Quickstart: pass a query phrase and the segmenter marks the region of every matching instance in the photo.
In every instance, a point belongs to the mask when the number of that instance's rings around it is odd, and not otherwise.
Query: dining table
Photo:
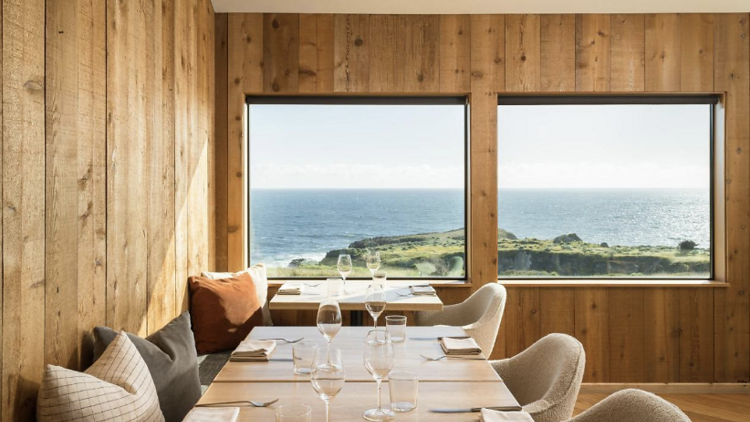
[[[477,421],[478,412],[434,413],[432,409],[441,408],[457,409],[501,406],[511,408],[520,405],[483,355],[464,355],[432,361],[421,356],[436,358],[444,355],[439,342],[439,337],[464,337],[468,334],[460,327],[421,327],[407,326],[405,342],[394,343],[395,359],[393,370],[406,370],[417,374],[419,379],[417,408],[409,412],[396,412],[396,421]],[[228,362],[199,401],[198,406],[250,400],[261,402],[279,400],[268,407],[256,407],[243,403],[236,404],[240,408],[239,421],[265,422],[275,420],[275,407],[285,404],[305,404],[312,407],[312,421],[324,421],[325,406],[310,383],[310,375],[295,375],[291,358],[294,343],[277,339],[277,345],[267,362]],[[341,350],[346,377],[344,387],[331,403],[330,421],[363,421],[362,412],[376,406],[376,383],[364,366],[365,337],[372,327],[342,327],[330,345]],[[325,353],[327,343],[315,327],[255,327],[248,338],[256,340],[271,338],[317,342],[320,353]],[[388,380],[382,386],[383,406],[390,406]]]

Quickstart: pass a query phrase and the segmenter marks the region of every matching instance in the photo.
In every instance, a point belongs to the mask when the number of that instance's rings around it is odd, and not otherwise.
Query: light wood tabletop
[[[418,407],[410,412],[396,414],[396,421],[448,421],[461,422],[476,421],[479,413],[440,414],[428,412],[430,408],[484,407],[493,406],[518,406],[517,401],[502,381],[479,383],[467,382],[419,383]],[[325,421],[325,410],[323,401],[318,397],[310,383],[251,383],[213,383],[198,403],[203,404],[239,400],[269,401],[275,399],[280,399],[275,405],[265,408],[240,407],[239,421],[251,421],[256,422],[275,421],[275,408],[284,404],[307,404],[313,408],[312,421]],[[332,402],[330,420],[335,421],[361,421],[363,411],[376,407],[376,383],[350,383],[348,380],[339,394]],[[382,389],[382,400],[384,408],[390,404],[388,383],[384,383]]]
[[[406,332],[407,338],[405,342],[393,344],[396,356],[394,370],[406,370],[417,373],[422,381],[432,382],[447,381],[462,381],[485,382],[500,381],[499,377],[491,366],[486,360],[446,359],[434,362],[426,360],[420,356],[422,354],[435,357],[444,355],[436,337],[443,336],[466,336],[465,331],[459,327],[407,327]],[[272,362],[229,362],[216,377],[215,382],[309,382],[309,376],[294,375],[292,361]],[[341,349],[348,382],[373,382],[373,378],[366,369],[363,362],[365,335],[372,328],[366,327],[343,327],[331,344]],[[250,333],[250,338],[257,339],[276,337],[292,339],[301,337],[319,344],[319,350],[324,354],[326,342],[315,327],[257,327]],[[272,359],[291,359],[293,344],[279,342],[276,349],[271,355]],[[419,340],[415,338],[428,338],[428,340]]]
[[[410,311],[443,310],[443,304],[438,296],[418,296],[410,295],[409,285],[424,284],[411,281],[387,281],[386,286],[386,299],[387,305],[386,310],[393,311]],[[327,291],[328,287],[326,279],[307,283],[297,282],[290,282],[289,285],[304,285],[302,295],[283,295],[277,294],[269,301],[269,308],[273,310],[317,310],[321,301],[328,298]],[[365,293],[371,281],[359,280],[346,281],[346,293],[333,298],[338,301],[342,311],[365,311]]]

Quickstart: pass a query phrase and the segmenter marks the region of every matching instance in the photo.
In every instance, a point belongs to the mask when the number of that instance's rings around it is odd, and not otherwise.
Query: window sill
[[[541,280],[501,279],[497,281],[504,286],[515,287],[604,287],[625,288],[629,287],[650,288],[724,288],[729,287],[729,283],[713,280],[663,279],[643,280],[645,279],[629,280],[585,279],[567,279],[553,280],[547,279]]]
[[[446,288],[465,287],[470,287],[472,284],[464,280],[431,280],[427,279],[421,280],[412,279],[408,280],[390,279],[387,281],[404,282],[410,282],[415,284],[428,283],[434,287]],[[316,283],[322,282],[320,279],[310,279],[296,278],[298,279],[284,280],[276,279],[272,280],[268,280],[269,287],[279,287],[287,282]],[[364,282],[368,280],[351,280],[351,282]]]

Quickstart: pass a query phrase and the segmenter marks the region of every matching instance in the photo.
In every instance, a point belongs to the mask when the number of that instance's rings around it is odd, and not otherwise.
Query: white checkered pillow
[[[37,418],[38,422],[103,421],[163,422],[164,418],[160,409],[157,395],[153,380],[145,363],[140,354],[124,332],[120,333],[98,360],[84,373],[52,365],[47,366],[40,389],[37,404]]]

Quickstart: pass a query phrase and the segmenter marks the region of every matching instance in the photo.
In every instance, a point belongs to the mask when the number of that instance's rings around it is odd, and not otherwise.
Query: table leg
[[[353,326],[363,326],[363,311],[358,311],[354,310],[356,311],[350,311],[350,325]]]

